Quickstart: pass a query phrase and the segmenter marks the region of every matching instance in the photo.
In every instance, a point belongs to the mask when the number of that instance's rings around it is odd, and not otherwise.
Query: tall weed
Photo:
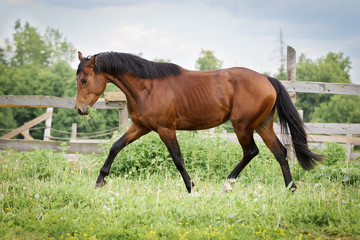
[[[314,169],[310,171],[301,171],[298,168],[295,172],[295,179],[297,180],[307,178],[307,179],[316,183],[325,180],[323,179],[329,180],[334,182],[339,181],[345,184],[355,184],[356,182],[360,182],[360,163],[356,162],[346,162],[347,157],[345,147],[337,143],[327,142],[325,148],[320,151],[324,156],[325,154],[325,159]]]

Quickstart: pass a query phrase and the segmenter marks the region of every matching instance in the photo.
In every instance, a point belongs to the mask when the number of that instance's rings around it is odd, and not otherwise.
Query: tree
[[[50,53],[46,47],[46,43],[42,40],[40,35],[35,28],[30,26],[27,21],[22,27],[21,21],[17,20],[15,24],[15,32],[13,35],[13,40],[14,54],[11,60],[12,65],[19,66],[28,63],[39,65],[47,65],[49,57],[50,57]]]
[[[7,65],[6,54],[5,49],[4,49],[0,47],[0,66],[5,66]]]
[[[349,57],[344,57],[343,53],[334,53],[330,52],[324,57],[320,58],[314,62],[310,59],[307,59],[303,53],[299,58],[297,68],[297,80],[300,81],[327,82],[340,83],[350,83],[349,71],[351,68],[351,63]],[[312,114],[314,113],[316,107],[319,107],[321,103],[329,102],[332,96],[327,94],[299,93],[298,92],[296,105],[298,109],[304,110],[304,121],[309,122],[313,118]]]
[[[75,53],[76,53],[75,49],[71,43],[67,42],[66,38],[64,38],[62,33],[59,32],[59,30],[50,28],[48,27],[44,36],[44,40],[50,52],[50,57],[49,61],[52,65],[56,62],[61,60],[66,61],[72,61],[76,55]]]
[[[281,65],[278,71],[279,71],[279,73],[275,75],[275,79],[276,78],[280,80],[286,80],[287,78],[284,66],[282,65]]]
[[[7,50],[12,54],[11,61],[11,66],[20,66],[27,63],[31,64],[47,66],[54,63],[59,60],[66,60],[64,61],[72,60],[75,55],[75,50],[71,44],[64,40],[62,34],[57,30],[48,28],[43,36],[39,34],[36,28],[31,26],[27,21],[23,26],[20,19],[15,22],[13,38],[13,44],[7,39]]]
[[[196,62],[196,69],[203,70],[213,70],[218,69],[222,67],[223,62],[216,58],[214,55],[213,51],[209,50],[204,50],[202,49],[199,57]]]
[[[171,63],[171,60],[169,58],[165,59],[161,58],[154,58],[153,61],[156,62]]]
[[[75,70],[72,69],[68,62],[76,55],[72,44],[68,42],[59,31],[48,27],[44,34],[40,34],[36,28],[31,26],[27,21],[23,26],[20,20],[16,20],[12,41],[6,40],[5,47],[0,46],[0,95],[43,95],[65,97],[76,97],[76,91]],[[57,129],[70,132],[72,122],[77,122],[79,131],[84,132],[98,131],[118,126],[118,110],[101,110],[97,111],[96,116],[97,121],[92,124],[85,124],[81,125],[81,119],[74,109],[54,109],[53,122],[52,126]],[[35,108],[0,108],[0,129],[10,129],[15,128],[37,117],[45,112],[45,109]],[[42,130],[31,131],[31,135],[35,138],[42,139],[43,134]],[[52,136],[65,137],[70,137],[56,132],[52,132]],[[44,126],[43,122],[37,126]],[[6,132],[2,131],[0,136]]]
[[[317,122],[325,122],[348,123],[360,123],[360,110],[359,106],[360,102],[360,96],[352,95],[335,95],[331,97],[330,102],[324,102],[319,105],[321,106],[316,107],[314,111],[312,121]]]
[[[13,109],[11,108],[0,108],[0,120],[1,118],[0,124],[0,128],[7,129],[13,129],[17,127],[16,122],[13,115]],[[0,91],[0,95],[4,95],[5,87],[7,86],[3,83],[6,81],[1,81],[4,77],[4,75],[6,71],[6,67],[4,63],[2,61],[0,64],[0,81],[1,86]],[[7,132],[0,131],[0,136],[4,135]]]

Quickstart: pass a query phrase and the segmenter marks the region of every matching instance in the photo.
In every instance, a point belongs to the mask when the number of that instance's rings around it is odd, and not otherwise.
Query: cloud
[[[175,63],[188,65],[188,67],[193,65],[196,63],[189,63],[188,60],[190,59],[194,60],[199,51],[200,46],[190,40],[188,40],[171,35],[168,33],[155,28],[148,28],[142,24],[128,24],[126,25],[121,25],[115,28],[105,30],[103,34],[107,48],[115,51],[126,52],[137,54],[141,52],[145,54],[144,57],[149,59],[160,58],[169,58]]]
[[[4,0],[4,3],[10,5],[17,5],[30,4],[36,2],[36,0]]]
[[[335,0],[331,1],[325,0],[294,0],[290,1],[282,0],[267,1],[255,0],[251,1],[239,0],[224,0],[220,2],[214,0],[209,2],[210,6],[224,9],[234,16],[241,18],[246,18],[254,20],[261,19],[265,19],[268,21],[278,21],[287,24],[299,26],[303,26],[301,34],[309,36],[313,35],[319,38],[337,38],[335,39],[345,38],[353,34],[354,25],[357,25],[360,32],[360,14],[357,13],[360,8],[360,1],[354,0]],[[310,27],[308,30],[305,26]]]
[[[87,10],[96,8],[119,7],[124,7],[137,6],[147,4],[150,2],[146,0],[31,0],[33,1],[37,1],[52,6],[65,8],[80,9]],[[166,4],[175,3],[178,1],[174,0],[158,0],[155,2]],[[29,0],[14,0],[17,1],[31,1]],[[13,1],[11,0],[6,0],[9,1]]]

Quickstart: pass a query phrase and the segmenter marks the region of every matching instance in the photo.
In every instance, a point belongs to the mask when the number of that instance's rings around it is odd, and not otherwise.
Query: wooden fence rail
[[[0,138],[0,150],[6,150],[8,147],[13,150],[18,151],[33,151],[35,147],[42,149],[55,150],[53,151],[61,152],[61,144],[64,142],[56,141],[50,141],[34,140],[12,139],[4,139]],[[98,145],[102,144],[100,142],[94,143],[81,143],[74,142],[70,143],[67,143],[68,148],[65,153],[75,153],[90,154],[94,152],[97,153],[103,152],[103,149]]]
[[[3,96],[0,96],[0,107],[14,107],[49,108],[69,108],[71,109],[75,107],[75,99],[77,98],[71,97],[58,97],[50,96],[28,95],[7,95]],[[124,109],[126,99],[119,101],[105,101],[105,99],[99,99],[92,108],[99,109],[120,109],[120,110]]]
[[[51,107],[56,108],[74,108],[75,104],[75,98],[67,97],[40,96],[36,95],[24,95],[20,96],[14,95],[7,95],[3,96],[0,96],[0,107],[26,107],[47,108]],[[329,83],[311,82],[289,81],[281,81],[288,91],[314,93],[337,94],[356,95],[360,95],[360,84],[349,84]],[[94,104],[93,108],[98,109],[124,109],[126,98],[122,101],[105,101],[105,99],[100,99]]]
[[[358,95],[360,95],[360,84],[352,84],[334,83],[314,82],[292,81],[281,81],[282,83],[288,91],[300,92],[307,93],[313,93],[334,94],[335,94]]]

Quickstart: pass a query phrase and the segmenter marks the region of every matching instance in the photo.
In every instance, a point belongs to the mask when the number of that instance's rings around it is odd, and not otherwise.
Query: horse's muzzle
[[[83,115],[88,115],[88,112],[86,107],[85,111],[81,110],[83,109],[77,108],[76,109],[78,113],[78,114]]]

